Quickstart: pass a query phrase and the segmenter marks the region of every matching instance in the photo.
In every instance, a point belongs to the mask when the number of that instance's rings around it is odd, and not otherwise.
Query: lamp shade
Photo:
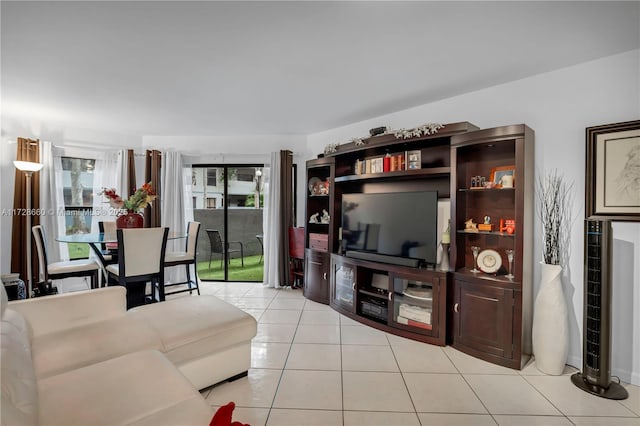
[[[14,165],[18,170],[30,172],[36,172],[42,169],[43,168],[43,164],[39,163],[23,161],[13,161]]]

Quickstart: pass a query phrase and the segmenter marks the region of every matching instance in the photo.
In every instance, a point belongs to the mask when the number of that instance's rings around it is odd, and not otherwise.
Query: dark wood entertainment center
[[[437,345],[449,344],[471,355],[512,368],[521,368],[527,360],[530,349],[533,201],[533,131],[524,125],[507,126],[483,130],[468,122],[446,124],[432,133],[415,136],[383,134],[340,145],[323,157],[308,161],[306,165],[308,189],[306,201],[304,296],[314,301],[331,305],[333,309],[359,322],[390,333]],[[415,268],[344,256],[340,235],[343,194],[437,191],[439,199],[451,200],[451,245],[449,255],[450,271],[442,271],[437,268]],[[471,188],[471,179],[477,176],[489,177],[490,170],[510,168],[515,176],[513,188]],[[471,272],[476,263],[470,246],[478,246],[487,253],[499,253],[502,266],[495,273]],[[495,229],[478,232],[465,230],[465,222],[471,219],[482,224],[484,216],[491,216]],[[398,158],[395,171],[381,171],[384,156]],[[507,249],[514,250],[513,278],[507,278]],[[419,168],[408,169],[409,152],[419,152]],[[498,229],[498,219],[516,220],[509,232]],[[324,209],[330,216],[319,223]]]

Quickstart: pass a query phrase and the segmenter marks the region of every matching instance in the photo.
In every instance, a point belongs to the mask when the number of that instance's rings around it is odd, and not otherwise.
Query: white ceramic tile
[[[471,356],[455,349],[450,346],[445,346],[444,350],[446,354],[451,360],[460,373],[467,374],[498,374],[517,375],[519,371],[512,369],[490,363]]]
[[[296,333],[294,343],[311,343],[334,344],[340,344],[340,327],[336,325],[298,325]]]
[[[619,402],[632,411],[637,415],[640,416],[640,387],[630,384],[622,383],[630,396],[626,399]]]
[[[531,358],[527,363],[523,369],[519,371],[520,374],[525,376],[536,375],[547,375],[541,371],[536,368],[535,361],[534,357]],[[564,371],[563,371],[562,375],[566,376],[574,373],[578,371],[576,368],[568,365],[565,365]]]
[[[340,323],[339,315],[336,311],[316,310],[307,310],[307,309],[305,304],[305,309],[302,313],[300,320],[300,324],[309,325],[339,325]]]
[[[276,309],[297,310],[302,310],[306,300],[299,298],[283,298],[276,296],[272,301],[270,305],[269,304],[269,309]]]
[[[284,409],[279,409],[273,408],[270,413],[267,426],[342,426],[342,411],[314,410]]]
[[[257,330],[257,335],[254,337],[253,342],[283,343],[291,343],[296,330],[296,325],[290,324],[270,324],[258,323]]]
[[[253,297],[249,298],[245,297],[240,298],[234,301],[234,305],[242,309],[265,309],[271,304],[272,300],[271,298],[263,298]]]
[[[308,299],[307,299],[305,304],[304,306],[304,310],[311,310],[316,311],[316,310],[320,311],[337,312],[332,309],[329,305],[327,305],[320,303],[315,302]]]
[[[572,426],[571,420],[563,416],[538,416],[516,415],[494,415],[494,418],[499,426]]]
[[[417,412],[450,413],[473,413],[482,414],[487,412],[481,402],[475,395],[472,390],[460,374],[438,374],[416,373],[404,373],[403,375]]]
[[[309,370],[331,370],[340,371],[341,367],[340,345],[320,344],[298,344],[294,343],[291,348],[286,364],[286,369]]]
[[[278,292],[275,297],[279,299],[296,299],[304,301],[305,299],[302,293],[302,289],[295,289],[284,287],[286,288],[282,288],[278,289]]]
[[[237,407],[233,410],[232,421],[253,426],[265,426],[270,409],[266,408],[257,408]]]
[[[291,345],[288,343],[270,343],[252,342],[251,363],[252,368],[283,369],[289,353]]]
[[[542,415],[557,416],[561,414],[558,410],[521,376],[517,375],[476,375],[472,374],[463,376],[491,414]]]
[[[342,344],[380,345],[388,345],[389,343],[385,334],[385,333],[376,329],[365,326],[341,326],[342,340]]]
[[[273,404],[274,408],[320,409],[327,410],[342,410],[342,394],[340,372],[336,371],[284,370]]]
[[[264,310],[260,309],[244,309],[242,310],[251,315],[258,321],[264,312]]]
[[[264,297],[273,298],[278,294],[279,290],[274,288],[259,286],[257,286],[247,291],[244,295],[246,297]]]
[[[342,367],[343,371],[367,371],[390,372],[398,372],[399,370],[395,357],[389,346],[373,345],[342,345]]]
[[[473,414],[456,414],[434,413],[417,413],[422,426],[495,426],[496,424],[491,415]]]
[[[595,416],[587,417],[576,417],[572,416],[568,418],[574,425],[579,426],[604,426],[602,425],[611,426],[640,426],[640,417],[593,417]]]
[[[362,326],[362,324],[348,317],[341,314],[340,315],[340,321],[341,325],[352,326]]]
[[[237,407],[269,408],[273,400],[282,372],[281,370],[257,369],[250,369],[247,377],[241,378],[231,382],[226,382],[212,388],[206,400],[210,405],[221,406],[233,401]]]
[[[601,398],[583,391],[576,387],[567,376],[525,376],[526,380],[530,383],[546,397],[556,407],[566,416],[612,416],[633,417],[635,414],[618,401]]]
[[[277,324],[293,324],[297,325],[300,319],[301,310],[291,310],[271,309],[267,309],[263,314],[260,319],[260,323]]]
[[[397,373],[365,372],[348,372],[344,371],[343,376],[344,409],[358,411],[379,411],[402,412],[413,412],[414,408],[401,375]]]
[[[391,343],[393,352],[402,372],[448,373],[457,373],[458,371],[450,360],[446,355],[441,347],[413,341],[397,343],[397,341],[391,338],[393,336],[387,336]]]
[[[417,413],[374,412],[352,411],[344,411],[344,426],[420,426],[420,423],[416,414]]]

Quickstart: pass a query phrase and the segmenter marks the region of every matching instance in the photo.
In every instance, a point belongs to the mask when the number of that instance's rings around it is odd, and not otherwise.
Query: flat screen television
[[[392,259],[414,259],[419,266],[435,265],[437,260],[437,228],[438,200],[437,191],[421,191],[417,192],[369,193],[356,193],[342,194],[342,228],[341,247],[346,256],[365,258],[369,254],[373,254],[372,259],[384,262],[389,259],[389,263],[395,263]]]

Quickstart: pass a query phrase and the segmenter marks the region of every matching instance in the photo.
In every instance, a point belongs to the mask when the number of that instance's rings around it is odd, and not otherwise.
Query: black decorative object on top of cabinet
[[[333,207],[333,196],[334,166],[335,162],[333,158],[321,158],[307,161],[306,166],[307,185],[305,209],[305,264],[303,293],[305,297],[318,303],[329,304],[329,284],[328,280],[329,268],[329,253],[334,249],[334,240],[335,222],[332,217]]]
[[[451,137],[451,261],[453,272],[453,291],[449,292],[451,298],[453,327],[449,330],[453,346],[469,354],[500,365],[520,369],[528,361],[531,347],[533,230],[534,202],[534,131],[525,125],[514,125],[476,131]]]

